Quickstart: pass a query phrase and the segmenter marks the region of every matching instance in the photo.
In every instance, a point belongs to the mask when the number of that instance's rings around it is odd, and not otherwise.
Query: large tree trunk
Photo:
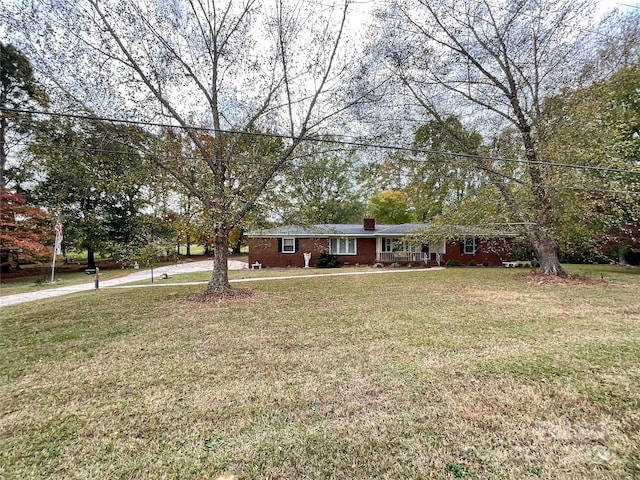
[[[239,231],[237,236],[232,246],[232,253],[235,254],[241,254],[243,236],[244,234],[244,229],[241,227],[237,227]]]
[[[96,268],[95,259],[95,253],[93,248],[90,244],[87,248],[88,262],[87,268]]]
[[[228,237],[228,231],[219,227],[214,227],[214,236],[213,257],[214,261],[212,274],[205,293],[209,294],[214,293],[223,293],[231,289],[228,278],[228,269],[227,265],[229,244]]]
[[[548,275],[565,276],[566,273],[560,264],[557,253],[558,249],[554,238],[545,230],[540,231],[532,241],[532,245],[540,264],[539,269],[539,273],[543,275]]]
[[[5,133],[8,126],[8,122],[4,116],[0,116],[0,191],[4,190],[6,185],[5,180],[5,173],[7,156],[6,143]],[[2,102],[3,106],[5,102],[3,97]]]
[[[529,166],[529,171],[532,184],[532,190],[535,200],[535,208],[538,213],[537,223],[535,232],[532,236],[532,245],[540,264],[538,272],[543,275],[566,276],[566,273],[560,264],[558,256],[558,247],[554,230],[553,209],[550,197],[547,193],[542,175],[536,163],[538,159],[534,145],[526,130],[525,140],[524,142],[527,147],[527,159],[532,162]]]

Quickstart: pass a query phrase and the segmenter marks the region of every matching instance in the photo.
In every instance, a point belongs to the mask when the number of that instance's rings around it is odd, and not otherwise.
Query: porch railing
[[[437,265],[441,265],[442,254],[436,252],[431,254],[420,252],[380,252],[378,261],[383,262],[427,262],[434,259]]]
[[[379,261],[384,262],[420,262],[425,260],[422,252],[381,252],[380,254]]]

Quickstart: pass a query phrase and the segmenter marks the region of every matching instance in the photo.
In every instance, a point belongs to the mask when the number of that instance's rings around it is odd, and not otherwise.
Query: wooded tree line
[[[32,215],[20,213],[3,199],[3,265],[33,258],[17,232],[52,231],[52,215],[60,215],[65,225],[65,246],[127,258],[154,241],[208,245],[216,261],[207,292],[229,289],[225,262],[230,248],[238,248],[244,231],[280,223],[351,223],[371,214],[381,223],[426,222],[425,237],[453,235],[460,225],[520,231],[526,250],[533,250],[544,274],[563,274],[559,260],[584,261],[632,258],[640,245],[640,107],[640,15],[634,10],[593,18],[595,2],[414,0],[381,4],[368,26],[356,29],[351,2],[294,3],[283,1],[206,2],[141,0],[131,4],[93,0],[54,4],[16,0],[0,8],[0,17],[9,30],[2,44],[1,137],[2,181],[14,204],[33,207]]]

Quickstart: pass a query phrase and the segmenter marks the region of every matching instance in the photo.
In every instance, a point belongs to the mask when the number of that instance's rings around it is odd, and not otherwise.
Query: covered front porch
[[[423,262],[427,264],[434,264],[441,265],[443,256],[446,252],[446,244],[444,241],[439,244],[419,244],[405,240],[401,238],[383,237],[377,238],[376,253],[376,261],[382,263],[418,263]]]

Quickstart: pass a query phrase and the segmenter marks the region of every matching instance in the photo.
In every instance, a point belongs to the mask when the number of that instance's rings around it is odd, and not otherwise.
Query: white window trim
[[[352,255],[350,256],[357,255],[357,238],[353,237],[333,237],[329,239],[329,246],[330,254],[345,256]],[[334,251],[332,247],[333,240],[338,241],[338,247],[339,245],[339,240],[347,240],[347,242],[353,241],[354,251],[352,252],[344,252]]]
[[[293,237],[283,237],[282,240],[282,251],[281,253],[291,254],[296,253],[295,250],[295,238]],[[286,245],[287,244],[285,243],[289,241],[292,243],[290,245]],[[289,246],[290,250],[286,248],[288,248]]]
[[[382,237],[380,241],[381,247],[380,251],[383,253],[392,253],[394,247],[393,243],[393,239],[390,237]]]
[[[464,241],[464,248],[463,250],[465,255],[473,255],[477,253],[476,243],[477,243],[479,247],[479,241],[476,240],[478,239],[471,237],[473,238],[466,238],[462,241]],[[470,249],[468,248],[470,245]]]
[[[408,241],[402,237],[380,237],[380,253],[417,253],[421,251],[421,245],[412,243]],[[385,249],[387,248],[386,242],[390,242],[389,243],[390,250]]]

